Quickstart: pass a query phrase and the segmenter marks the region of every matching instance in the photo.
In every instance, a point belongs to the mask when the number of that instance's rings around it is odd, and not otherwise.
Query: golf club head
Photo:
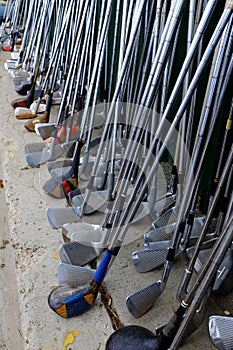
[[[74,210],[76,209],[71,207],[66,207],[64,208],[61,207],[57,208],[47,208],[46,212],[48,221],[51,227],[55,229],[61,228],[64,224],[69,223],[78,222],[80,219],[78,215],[78,209]]]
[[[25,154],[36,153],[41,152],[45,149],[49,150],[50,144],[41,142],[35,142],[37,143],[33,142],[35,143],[29,143],[25,144],[24,149]]]
[[[136,251],[132,253],[132,260],[137,272],[143,273],[151,271],[163,265],[167,255],[167,248],[163,249],[163,246],[160,250],[146,249]]]
[[[56,123],[39,123],[35,125],[35,131],[37,135],[42,137],[42,139],[46,139],[50,137],[56,129],[57,125]]]
[[[22,87],[22,85],[30,83],[31,78],[30,77],[28,78],[18,77],[21,79],[15,79],[14,77],[13,81],[15,86],[15,89],[20,88],[21,85]]]
[[[32,88],[33,82],[30,81],[30,82],[21,83],[20,85],[15,88],[15,91],[19,94],[23,96],[26,96],[28,91]]]
[[[26,158],[28,165],[32,166],[36,166],[47,163],[50,160],[55,160],[60,157],[64,155],[64,148],[59,145],[57,145],[53,147],[51,146],[48,148],[42,150],[44,151],[40,152],[30,153],[26,154]]]
[[[171,240],[173,234],[175,229],[176,223],[176,222],[170,224],[156,228],[153,230],[149,232],[144,235],[144,239],[145,243],[156,241]],[[193,227],[192,231],[191,236],[199,236],[200,234],[206,218],[204,217],[199,217],[194,219]]]
[[[233,348],[233,317],[231,317],[214,315],[209,317],[209,325],[208,323],[210,337],[215,347],[219,349],[220,350],[232,350]]]
[[[93,246],[90,242],[79,242],[74,241],[66,243],[65,243],[60,247],[59,252],[59,256],[62,262],[78,266],[84,266],[90,263],[98,257],[100,253],[100,250],[99,250]]]
[[[175,223],[168,225],[154,229],[144,235],[144,241],[145,243],[154,242],[158,241],[171,240],[172,237],[175,229],[176,223]]]
[[[85,240],[95,242],[99,242],[102,238],[102,230],[101,230],[99,225],[96,225],[88,224],[84,222],[76,222],[78,223],[64,224],[62,228],[62,233],[64,241],[70,241],[73,233],[80,232],[80,230],[84,231],[84,238],[82,235],[82,240]]]
[[[15,117],[20,120],[25,119],[30,119],[36,117],[35,111],[34,113],[30,108],[16,107],[14,111],[15,111]]]
[[[150,212],[152,212],[150,207],[148,203],[146,202],[142,202],[139,207],[132,221],[130,222],[132,223],[136,223],[140,221],[146,217],[152,213]],[[126,205],[127,207],[127,202]]]
[[[75,288],[76,287],[81,286],[87,284],[92,278],[95,271],[95,270],[88,268],[78,266],[70,264],[64,263],[60,263],[58,267],[58,281],[59,285],[68,285]]]
[[[65,226],[68,230],[67,234],[68,233],[71,238],[71,240],[78,241],[88,241],[93,242],[100,243],[104,235],[105,231],[101,229],[99,225],[95,225],[87,224],[85,227],[82,222],[81,224],[83,225],[78,225],[81,223],[77,222],[70,225],[68,224],[63,226],[63,229]]]
[[[126,298],[126,305],[130,313],[136,318],[140,317],[153,307],[154,304],[160,296],[163,291],[163,284],[161,284],[161,281],[156,281],[156,282],[130,295]]]
[[[99,209],[100,209],[107,203],[108,195],[108,191],[106,190],[102,191],[94,191],[90,193],[88,200],[85,206],[85,214],[89,214],[93,213]],[[85,197],[85,193],[83,194],[82,194],[72,197],[72,202],[75,207],[80,207],[83,205]]]
[[[144,248],[146,249],[136,251],[132,253],[132,260],[137,271],[141,273],[148,272],[157,268],[164,264],[165,261],[167,256],[168,250],[170,246],[170,241],[166,241],[162,242],[154,242],[154,244],[156,244],[155,248],[151,249]],[[178,250],[175,255],[175,256],[179,255],[182,251],[183,250],[178,249]]]
[[[33,153],[27,153],[26,156],[26,160],[27,164],[31,167],[33,167],[41,165],[45,163],[49,160],[51,160],[52,154],[52,152],[48,149],[45,150],[41,152]]]
[[[12,77],[13,78],[20,77],[24,79],[25,80],[26,78],[30,78],[31,77],[30,73],[26,70],[20,69],[16,69],[14,70],[9,70]]]
[[[154,333],[149,330],[145,328],[140,326],[133,325],[131,326],[127,326],[119,329],[112,334],[107,340],[105,350],[121,350],[123,349],[128,350],[153,350],[158,349],[158,345],[160,344],[159,339]]]
[[[152,224],[152,225],[155,229],[160,227],[164,227],[165,226],[176,222],[177,218],[178,209],[176,205],[175,207],[171,208],[158,217]]]
[[[69,158],[70,159],[60,160],[52,161],[47,163],[47,168],[49,172],[54,169],[60,168],[62,167],[71,166],[73,162],[73,160]]]
[[[47,181],[46,182],[43,186],[43,190],[49,195],[54,198],[58,198],[60,199],[65,198],[65,194],[62,186],[61,181],[54,180],[53,178],[52,178]]]
[[[51,177],[55,180],[62,182],[62,181],[67,179],[71,177],[72,175],[72,166],[62,166],[64,167],[53,169],[50,172]]]
[[[93,295],[91,286],[89,284],[75,288],[68,286],[58,286],[52,289],[48,297],[48,303],[50,308],[56,313],[60,316],[66,318],[71,318],[79,315],[87,311],[93,304],[95,300],[96,296]],[[90,294],[89,292],[90,289]]]
[[[21,98],[23,97],[19,98],[18,98],[12,101],[11,104],[11,105],[14,109],[18,107],[22,107],[29,108],[31,103],[31,100],[27,97]]]
[[[226,278],[230,275],[232,276],[233,262],[233,253],[231,248],[229,248],[219,267],[217,271],[217,273],[213,287],[213,291],[215,294],[218,293],[225,294],[226,290],[225,290],[227,286],[228,286],[227,290],[231,290],[233,287],[230,287],[233,285],[231,284],[228,278],[228,283],[224,283],[225,280],[226,282]],[[231,277],[231,282],[233,278],[233,277]]]

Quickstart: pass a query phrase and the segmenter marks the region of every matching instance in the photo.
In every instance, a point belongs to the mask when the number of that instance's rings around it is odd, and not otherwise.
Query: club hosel
[[[83,174],[84,172],[87,167],[89,160],[89,152],[87,151],[85,151],[82,159],[82,162],[79,168],[79,175]]]
[[[91,191],[95,191],[95,184],[94,186],[96,175],[92,173],[88,182],[86,189],[90,190]]]
[[[158,335],[159,336],[161,341],[160,345],[158,349],[161,350],[167,350],[172,342],[172,341],[175,336],[180,325],[182,321],[187,308],[186,304],[181,303],[181,304],[167,324],[163,327]]]
[[[187,225],[192,226],[194,222],[195,211],[194,210],[190,210],[189,215],[188,213]]]
[[[49,115],[51,110],[52,104],[53,90],[49,90],[48,94],[46,96],[46,111]]]
[[[108,187],[109,199],[108,201],[114,200],[113,199],[112,193],[114,189],[115,176],[114,172],[111,172],[111,170],[108,174]]]
[[[181,281],[178,287],[178,288],[176,296],[177,300],[181,302],[183,300],[184,300],[187,295],[187,289],[190,279],[192,275],[191,271],[186,268],[185,268],[183,276]]]
[[[171,177],[170,182],[168,188],[168,193],[175,194],[177,191],[178,175],[177,167],[175,163],[174,165],[173,163],[171,173]]]
[[[107,183],[108,175],[108,170],[106,169],[103,173],[101,182],[100,184],[96,186],[96,189],[101,191],[102,189],[103,191]]]

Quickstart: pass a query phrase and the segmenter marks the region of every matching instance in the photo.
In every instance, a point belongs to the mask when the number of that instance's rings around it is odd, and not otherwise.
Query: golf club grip
[[[93,276],[93,280],[98,283],[101,283],[103,280],[105,276],[107,269],[112,257],[112,253],[111,252],[107,250],[104,255],[100,263],[100,264],[97,269]]]

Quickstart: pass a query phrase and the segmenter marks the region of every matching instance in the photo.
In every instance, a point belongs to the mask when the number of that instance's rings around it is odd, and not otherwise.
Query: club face
[[[115,332],[108,338],[105,349],[108,350],[120,350],[124,349],[131,350],[154,350],[159,348],[160,341],[158,337],[153,333],[149,330],[143,327],[139,326],[127,326],[122,328],[121,328]]]
[[[68,285],[75,288],[76,287],[84,285],[89,283],[89,282],[92,278],[95,271],[95,270],[88,268],[72,265],[73,264],[60,263],[58,267],[58,281],[59,285]]]
[[[47,163],[47,167],[49,172],[54,169],[60,168],[64,166],[66,167],[67,166],[71,166],[72,164],[72,159],[66,159],[64,160],[52,161]]]
[[[178,208],[174,207],[168,210],[156,219],[152,224],[155,229],[161,227],[175,223],[177,219],[177,216]]]
[[[53,179],[61,181],[69,179],[72,175],[71,171],[72,169],[71,165],[66,167],[64,167],[53,169],[51,170],[50,174]]]
[[[55,160],[63,155],[63,148],[58,145],[54,146],[56,147],[44,147],[42,151],[29,153],[26,154],[26,160],[29,166],[33,167],[34,166],[38,166],[46,163],[50,160]]]
[[[175,229],[175,225],[174,223],[163,227],[160,227],[149,232],[144,235],[144,242],[147,243],[157,241],[165,240],[169,240],[171,239]]]
[[[160,281],[158,281],[148,286],[131,295],[126,298],[126,305],[129,311],[133,316],[137,318],[140,317],[153,307],[154,304],[157,300],[161,294],[163,290],[163,288]]]
[[[233,317],[221,316],[216,316],[218,315],[214,316],[209,317],[209,331],[210,337],[213,343],[218,349],[223,350],[232,350],[233,348]]]
[[[45,163],[49,160],[51,159],[51,154],[50,150],[47,149],[47,150],[40,152],[34,153],[30,153],[26,154],[26,160],[29,166],[33,167],[38,166]]]
[[[87,229],[82,230],[81,228],[76,232],[71,233],[71,239],[72,241],[83,242],[87,241],[88,242],[93,242],[93,244],[97,247],[98,245],[101,249],[102,245],[102,240],[104,237],[104,233],[98,230],[91,229],[87,230]]]
[[[52,178],[51,178],[43,185],[43,189],[45,192],[46,193],[55,198],[65,198],[65,195],[62,187],[61,182],[57,181]]]
[[[28,143],[24,146],[24,150],[25,154],[27,154],[41,152],[45,149],[48,148],[46,144],[41,142],[36,142],[38,143]]]
[[[97,192],[92,192],[91,191],[90,196],[86,203],[85,208],[85,214],[89,214],[93,213],[97,210],[101,208],[107,201],[108,192],[107,191],[103,191],[99,192],[95,191]],[[81,194],[77,195],[72,198],[72,202],[75,207],[82,207],[82,206],[84,202],[84,198],[85,196]]]
[[[78,242],[72,241],[74,242],[69,242],[62,245],[59,250],[59,255],[62,262],[69,263],[73,265],[82,266],[86,265],[91,262],[99,256],[99,252],[95,247],[90,244],[90,242]]]
[[[167,249],[163,249],[157,250],[149,249],[145,249],[138,251],[132,253],[132,260],[135,267],[138,272],[142,273],[150,271],[164,264],[164,262],[166,259],[167,253]]]
[[[61,227],[65,224],[79,221],[79,217],[78,217],[76,212],[70,207],[66,207],[68,208],[49,208],[46,210],[47,216],[48,221],[51,227],[56,229]]]
[[[48,138],[48,137],[52,136],[52,135],[56,128],[56,124],[54,123],[41,123],[36,125],[35,128],[36,133],[44,139]]]

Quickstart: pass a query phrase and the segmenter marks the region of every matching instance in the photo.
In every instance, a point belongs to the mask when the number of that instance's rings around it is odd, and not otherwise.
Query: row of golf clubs
[[[0,41],[2,45],[3,50],[8,51],[13,51],[16,44],[19,43],[25,28],[29,11],[29,0],[26,1],[22,0],[8,0],[5,7],[4,12],[3,19],[0,30]]]
[[[108,238],[110,244],[103,260],[98,268],[93,279],[98,285],[103,279],[106,270],[109,263],[116,255],[119,248],[119,242],[122,240],[127,230],[128,226],[131,222],[144,198],[149,184],[149,192],[151,194],[152,185],[150,184],[150,180],[155,177],[156,171],[158,169],[159,160],[164,151],[164,145],[168,146],[168,141],[174,133],[174,130],[169,126],[166,131],[169,131],[161,147],[158,147],[158,140],[161,141],[161,134],[165,126],[165,122],[171,112],[171,106],[173,106],[177,93],[184,82],[184,73],[187,72],[189,65],[193,58],[193,53],[197,48],[202,35],[203,28],[206,28],[206,24],[215,5],[210,0],[206,7],[202,20],[197,28],[196,33],[191,44],[191,49],[188,51],[176,84],[166,106],[167,106],[157,126],[158,128],[155,133],[153,128],[146,129],[146,131],[154,131],[151,133],[153,136],[149,143],[149,148],[154,156],[153,161],[148,154],[145,154],[145,160],[140,166],[143,167],[135,181],[134,188],[128,199],[126,208],[122,204],[123,198],[129,187],[129,180],[131,176],[127,178],[127,173],[131,175],[133,169],[129,171],[132,163],[135,169],[135,158],[133,157],[138,155],[138,146],[142,134],[141,130],[143,126],[145,131],[145,125],[149,124],[147,120],[148,114],[145,107],[151,107],[152,101],[156,100],[156,94],[159,90],[158,87],[164,68],[169,49],[171,48],[172,38],[179,21],[185,1],[181,1],[170,9],[164,28],[171,28],[170,32],[166,33],[164,29],[164,37],[161,35],[161,51],[158,48],[157,57],[155,56],[151,69],[151,81],[149,79],[145,83],[145,93],[143,93],[141,100],[138,101],[144,108],[136,108],[133,114],[134,117],[132,125],[136,127],[129,138],[129,142],[126,144],[125,157],[121,161],[126,166],[120,168],[120,173],[116,179],[124,179],[128,181],[122,185],[120,184],[120,188],[115,185],[115,192],[119,193],[114,202],[115,208],[107,208],[105,217],[105,225],[102,225],[101,230],[106,229],[105,226],[112,226],[111,231]],[[210,86],[204,107],[204,113],[200,123],[199,134],[202,135],[206,131],[208,118],[210,118],[209,107],[214,99],[212,89],[217,89],[217,98],[214,100],[218,111],[214,113],[215,120],[211,118],[211,127],[208,132],[207,140],[210,140],[229,82],[232,68],[230,62],[232,62],[232,56],[226,57],[226,61],[223,69],[219,62],[222,62],[223,49],[230,51],[231,45],[227,46],[228,40],[224,40],[224,38],[231,38],[231,28],[232,27],[230,19],[231,18],[231,6],[226,6],[222,16],[190,83],[190,87],[187,89],[179,109],[173,120],[172,126],[177,126],[193,95],[193,93],[211,55],[220,38],[222,35],[221,50],[216,50],[216,60],[213,65],[213,73],[210,75]],[[128,64],[133,62],[129,62],[132,59],[129,53],[131,53],[136,39],[136,34],[142,14],[139,12],[146,8],[143,7],[149,3],[146,1],[141,4],[134,18],[135,32],[131,29],[128,45],[126,45],[125,56],[122,59],[122,65],[119,72],[118,79],[115,86],[115,92],[112,98],[113,102],[121,101],[114,105],[114,103],[109,104],[107,107],[106,119],[107,121],[104,128],[103,135],[96,155],[96,161],[93,163],[92,176],[89,181],[84,199],[78,213],[81,218],[83,213],[85,213],[85,207],[92,192],[91,189],[95,179],[98,168],[102,156],[105,142],[109,139],[109,126],[112,120],[114,111],[115,112],[117,106],[119,109],[122,110],[122,103],[121,102],[122,88],[124,89],[124,84],[129,80],[129,72]],[[200,179],[200,175],[205,158],[203,156],[200,162],[198,158],[201,156],[201,147],[203,143],[199,137],[195,144],[194,151],[191,158],[191,167],[193,167],[194,175],[196,170],[198,175],[187,177],[185,181],[185,190],[179,188],[179,200],[175,200],[179,208],[175,207],[176,225],[174,226],[175,232],[173,234],[170,244],[168,243],[170,255],[166,262],[172,263],[171,252],[177,251],[176,246],[179,245],[180,230],[179,224],[182,221],[186,222],[188,208],[192,203],[195,209],[195,192]],[[66,306],[67,318],[79,314],[79,302],[83,302],[82,293],[79,294],[80,301],[71,300],[72,309],[74,303],[77,303],[75,314],[69,314],[69,308]],[[49,161],[51,159],[51,149],[47,149],[40,154],[40,163]],[[220,88],[220,84],[216,88],[217,82],[219,83],[219,76],[225,79],[223,93]],[[115,141],[116,137],[112,137],[110,144],[113,150],[113,159],[115,159],[116,153],[116,146],[111,145]],[[89,108],[92,96],[87,88],[87,99],[86,102]],[[210,222],[208,220],[204,221],[204,231],[206,231]],[[50,211],[48,217],[51,221],[51,218],[54,220],[54,215],[56,211],[51,213]],[[162,278],[162,283],[159,283],[160,292],[165,286]],[[156,67],[158,67],[158,60],[161,65],[161,70],[156,71]],[[83,276],[84,273],[87,273],[84,267],[79,274]],[[95,75],[99,68],[99,61],[96,61],[96,70]],[[89,308],[91,305],[87,303],[82,310],[84,312],[86,308]],[[157,202],[156,197],[149,200],[154,204]],[[225,175],[230,174],[229,163]],[[115,120],[118,121],[119,115],[114,113]],[[176,191],[172,190],[169,197],[176,194]],[[65,221],[68,219],[64,210],[63,216]],[[209,213],[213,215],[213,208],[210,206]],[[213,202],[215,207],[219,194]],[[132,141],[134,139],[137,140],[134,147]],[[61,293],[61,289],[56,289],[56,293]],[[106,220],[106,216],[109,220],[109,215],[112,216],[110,221]],[[114,136],[117,130],[111,130]],[[143,184],[143,180],[146,178],[147,183]],[[165,274],[167,279],[169,268]],[[205,146],[207,148],[209,143],[206,141]],[[166,50],[164,43],[168,43]],[[113,236],[112,243],[109,237]],[[153,224],[158,226],[158,221]],[[84,121],[86,118],[84,109]],[[204,233],[200,241],[204,239]],[[104,272],[101,270],[104,264]],[[202,153],[206,155],[206,150]],[[225,30],[224,35],[222,36],[223,31]],[[226,130],[229,130],[229,124]],[[89,154],[89,148],[86,153]],[[163,212],[164,201],[162,205]],[[77,220],[77,214],[74,220]],[[96,287],[95,292],[99,290]],[[87,234],[89,229],[84,233]],[[81,128],[81,132],[85,125]],[[222,159],[222,167],[224,163]],[[174,170],[174,175],[177,172]],[[112,168],[114,172],[115,167]],[[229,159],[232,162],[232,158]],[[113,188],[113,185],[109,186]],[[103,245],[103,248],[107,248]],[[89,280],[90,274],[88,275]],[[142,297],[141,300],[145,299]]]

